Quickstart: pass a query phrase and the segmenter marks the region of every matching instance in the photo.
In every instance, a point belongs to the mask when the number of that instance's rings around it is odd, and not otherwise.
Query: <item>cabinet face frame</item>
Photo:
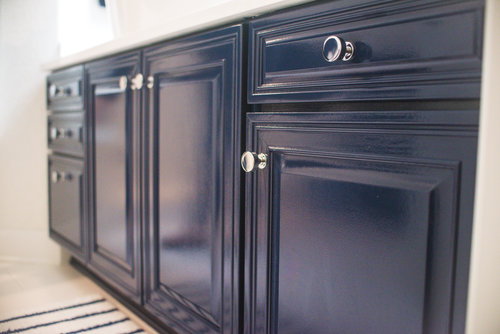
[[[132,90],[130,84],[132,78],[141,70],[141,52],[133,52],[119,56],[91,63],[86,66],[86,74],[88,78],[88,116],[89,132],[88,136],[89,178],[89,189],[90,217],[89,221],[90,237],[90,253],[89,264],[90,268],[100,273],[102,278],[111,284],[121,292],[138,303],[142,303],[142,261],[140,213],[140,163],[139,159],[140,149],[140,114],[141,94],[140,90]],[[117,193],[115,198],[124,200],[117,205],[122,205],[124,221],[116,222],[105,221],[106,226],[111,228],[113,224],[124,224],[124,228],[120,231],[125,234],[126,245],[121,246],[126,254],[124,259],[98,243],[98,205],[99,197],[96,177],[96,169],[99,164],[102,169],[106,161],[96,161],[96,136],[99,132],[96,128],[96,106],[94,98],[96,89],[100,90],[100,95],[113,94],[123,94],[124,111],[124,124],[113,124],[124,137],[123,148],[123,165],[118,166],[121,170],[124,177],[120,186],[124,193]],[[126,88],[120,87],[120,80],[123,76],[127,78]],[[112,198],[111,190],[106,189],[105,197]],[[113,241],[108,238],[104,243]],[[112,131],[107,132],[112,135]]]
[[[143,108],[144,112],[142,122],[144,126],[143,147],[141,160],[145,162],[143,172],[144,240],[144,301],[146,309],[161,319],[166,324],[175,330],[183,332],[230,333],[239,333],[240,253],[240,194],[241,190],[239,160],[241,149],[240,143],[241,115],[242,26],[232,26],[226,28],[167,43],[144,51],[144,78],[154,77],[154,85],[152,89],[144,89]],[[220,306],[220,317],[214,315],[208,310],[199,306],[181,293],[162,284],[160,276],[160,264],[162,254],[159,241],[162,237],[159,223],[167,217],[160,217],[160,206],[159,175],[164,172],[158,170],[160,161],[166,158],[159,149],[159,145],[175,145],[175,143],[159,142],[160,135],[159,108],[160,90],[168,89],[167,85],[187,85],[187,90],[199,87],[212,87],[212,100],[217,100],[215,104],[204,109],[216,111],[220,130],[219,137],[220,147],[212,147],[219,154],[212,159],[218,159],[213,167],[219,170],[214,180],[219,198],[215,198],[217,215],[216,232],[212,231],[210,244],[215,247],[219,265],[211,261],[211,270],[220,271],[215,280],[215,298],[221,297],[216,303]],[[174,110],[167,115],[169,109],[164,109],[164,117],[183,117]],[[182,162],[171,159],[172,164],[182,164]],[[179,106],[189,108],[190,103]],[[214,160],[206,162],[212,164]]]
[[[475,158],[477,146],[477,110],[436,111],[380,112],[284,113],[247,113],[247,150],[268,154],[268,167],[247,175],[246,190],[245,261],[245,333],[278,333],[277,305],[280,294],[276,286],[279,282],[279,227],[278,223],[281,213],[274,210],[283,204],[289,212],[291,206],[280,202],[280,179],[283,171],[293,178],[320,163],[326,171],[328,164],[354,164],[347,174],[331,169],[329,178],[345,177],[346,184],[370,184],[370,172],[363,172],[367,164],[373,171],[383,168],[383,172],[411,180],[417,176],[421,179],[416,183],[401,184],[405,192],[414,187],[413,192],[422,198],[438,198],[438,202],[429,202],[429,208],[438,203],[447,207],[448,216],[438,210],[429,217],[429,222],[438,222],[437,226],[430,225],[424,265],[420,271],[425,273],[424,283],[425,299],[421,301],[423,318],[421,325],[424,333],[462,333],[465,320],[465,302],[467,295],[467,281],[474,192]],[[294,159],[299,161],[298,175],[287,167]],[[329,182],[319,174],[313,178]],[[414,175],[403,169],[420,171]],[[287,193],[289,197],[306,195]],[[433,179],[439,181],[436,185],[431,184]],[[398,165],[405,166],[400,173]],[[441,241],[447,246],[439,248]],[[359,276],[354,276],[353,280],[359,281]]]

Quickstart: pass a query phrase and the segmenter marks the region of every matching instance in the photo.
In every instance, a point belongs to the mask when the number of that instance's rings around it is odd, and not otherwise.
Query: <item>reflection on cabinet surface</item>
[[[146,263],[145,305],[150,311],[163,318],[175,329],[195,333],[238,333],[238,296],[239,180],[239,149],[241,50],[241,25],[144,50],[145,74],[154,84],[145,100],[147,132],[147,158],[148,216],[145,241]]]
[[[134,52],[129,54],[92,63],[87,66],[89,93],[89,107],[90,127],[89,146],[91,151],[89,155],[91,200],[90,231],[90,266],[99,272],[117,288],[128,296],[140,302],[141,298],[141,249],[138,195],[140,169],[138,167],[140,95],[138,91],[132,90],[131,79],[140,71],[140,53]]]
[[[463,319],[462,309],[454,307],[453,302],[460,304],[466,299],[465,291],[455,288],[462,285],[465,278],[454,274],[467,269],[467,263],[455,261],[457,254],[470,248],[468,234],[471,228],[477,134],[477,110],[442,111],[411,112],[341,112],[317,114],[248,114],[248,150],[268,154],[269,167],[252,174],[247,184],[246,276],[249,280],[245,283],[247,333],[450,333],[454,318]],[[441,124],[444,115],[449,124]]]

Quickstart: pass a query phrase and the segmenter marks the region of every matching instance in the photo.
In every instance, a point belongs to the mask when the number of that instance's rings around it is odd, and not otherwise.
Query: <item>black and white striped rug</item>
[[[32,310],[28,312],[20,312],[7,315],[0,315],[0,334],[20,333],[24,334],[63,333],[69,334],[78,333],[90,334],[113,333],[146,333],[141,328],[113,305],[101,296],[93,296],[57,305],[53,305],[37,310]]]

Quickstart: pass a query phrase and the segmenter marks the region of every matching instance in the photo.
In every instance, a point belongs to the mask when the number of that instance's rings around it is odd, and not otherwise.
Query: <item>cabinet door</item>
[[[239,173],[238,161],[239,149],[241,45],[241,27],[236,26],[172,43],[145,51],[145,71],[154,85],[146,100],[148,135],[146,139],[148,167],[146,171],[147,189],[147,228],[145,273],[146,277],[145,299],[146,307],[177,331],[193,333],[237,333],[238,303]]]
[[[141,299],[141,270],[140,233],[138,195],[139,170],[138,165],[138,147],[139,133],[138,122],[140,107],[140,98],[139,91],[131,89],[131,82],[140,68],[140,53],[134,53],[93,63],[87,67],[89,79],[90,144],[91,154],[91,201],[92,205],[90,250],[90,266],[117,288],[137,301]]]
[[[49,229],[51,238],[59,243],[71,252],[71,253],[85,263],[87,259],[88,237],[86,221],[85,199],[85,183],[83,170],[84,166],[83,161],[79,159],[71,159],[51,155],[49,158],[49,196],[50,200],[49,207]]]
[[[341,112],[318,114],[248,114],[248,150],[268,154],[268,166],[249,175],[247,179],[245,286],[245,333],[316,334],[337,334],[360,333],[385,334],[459,333],[451,328],[452,321],[463,322],[465,314],[459,305],[465,305],[473,201],[477,128],[477,111],[458,110],[454,111],[390,112]]]

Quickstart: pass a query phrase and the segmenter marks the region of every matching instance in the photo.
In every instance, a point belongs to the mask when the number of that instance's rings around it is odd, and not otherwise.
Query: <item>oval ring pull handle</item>
[[[242,154],[241,159],[241,165],[243,170],[248,173],[254,170],[256,164],[259,169],[264,169],[267,165],[267,155],[263,153],[258,154],[254,152],[247,151]]]
[[[354,55],[354,45],[350,42],[344,40],[337,36],[333,35],[326,38],[323,44],[322,54],[325,60],[329,62],[333,62],[339,60],[337,59],[341,59],[344,61],[348,61],[352,59]]]

